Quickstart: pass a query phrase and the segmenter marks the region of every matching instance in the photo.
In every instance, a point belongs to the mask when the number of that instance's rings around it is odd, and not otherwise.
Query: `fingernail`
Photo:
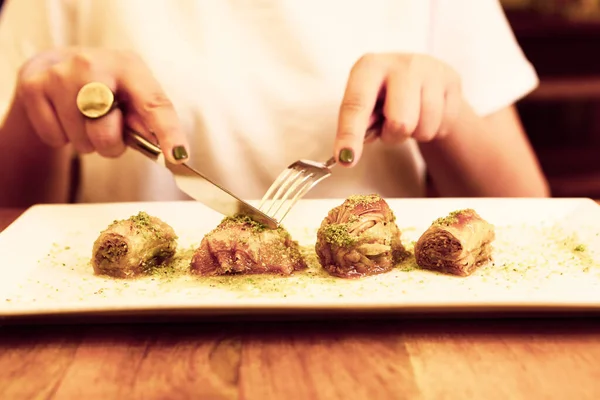
[[[172,153],[175,160],[181,160],[186,159],[188,158],[188,154],[184,146],[178,146],[173,148]]]
[[[339,155],[339,160],[344,163],[349,164],[353,162],[354,158],[354,154],[352,150],[352,149],[345,148],[340,150]]]

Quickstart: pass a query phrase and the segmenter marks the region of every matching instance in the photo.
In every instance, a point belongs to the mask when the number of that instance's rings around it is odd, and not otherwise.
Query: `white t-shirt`
[[[0,110],[5,110],[11,98],[15,76],[20,65],[42,49],[72,45],[134,50],[146,61],[175,105],[191,143],[190,164],[243,198],[259,199],[279,173],[296,159],[326,160],[332,155],[338,109],[350,68],[361,55],[370,52],[427,53],[452,65],[462,75],[464,94],[477,112],[484,116],[511,104],[532,90],[538,84],[537,75],[516,42],[498,0],[69,0],[8,0],[0,18]],[[345,197],[350,194],[376,192],[387,197],[412,197],[424,195],[424,163],[413,141],[397,146],[386,146],[379,142],[368,145],[358,166],[351,169],[336,167],[333,176],[322,182],[307,197]],[[116,160],[92,155],[83,156],[79,201],[86,202],[187,199],[177,189],[169,173],[133,151]]]

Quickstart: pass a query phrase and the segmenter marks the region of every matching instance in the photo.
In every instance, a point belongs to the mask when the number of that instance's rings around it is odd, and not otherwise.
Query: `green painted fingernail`
[[[186,159],[188,158],[188,154],[184,146],[178,146],[173,148],[172,153],[175,160],[181,160]]]
[[[345,148],[341,150],[340,151],[339,156],[339,160],[344,163],[348,164],[353,162],[354,158],[354,154],[352,150],[352,149]]]

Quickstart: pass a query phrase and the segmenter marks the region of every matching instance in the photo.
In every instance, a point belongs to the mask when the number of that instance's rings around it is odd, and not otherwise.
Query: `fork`
[[[309,160],[297,160],[282,171],[264,195],[259,204],[258,209],[280,223],[286,216],[296,203],[314,187],[332,174],[331,168],[336,165],[336,157],[332,157],[324,162],[320,162]],[[381,130],[384,120],[382,114],[378,111],[376,121],[367,129],[364,140],[366,141],[372,137],[377,136]]]

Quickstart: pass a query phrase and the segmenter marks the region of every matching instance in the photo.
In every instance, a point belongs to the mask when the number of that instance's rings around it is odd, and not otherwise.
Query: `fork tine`
[[[331,175],[331,168],[337,163],[334,156],[324,163],[308,160],[298,160],[289,166],[280,174],[269,188],[259,203],[258,209],[268,215],[272,218],[281,222],[297,201],[316,185],[324,179]],[[380,132],[384,119],[381,112],[377,111],[378,119],[367,130],[365,136],[365,142],[370,136],[375,136]],[[287,207],[283,209],[284,213],[280,219],[276,218],[276,214],[280,211],[283,204],[293,193],[295,193]],[[269,207],[265,211],[266,203],[272,197]],[[271,213],[272,208],[279,201],[279,206]],[[303,175],[304,173],[304,179],[296,179]],[[380,105],[378,105],[376,110],[380,110]],[[316,179],[310,179],[316,176]]]
[[[316,181],[311,180],[307,182],[297,191],[295,196],[292,198],[284,209],[283,215],[276,220],[280,223],[286,217],[289,212],[294,206],[310,189],[316,185]]]
[[[282,194],[286,192],[288,186],[292,185],[296,180],[303,172],[303,170],[299,170],[291,168],[289,171],[290,173],[280,182],[278,187],[274,184],[271,186],[275,186],[277,190],[270,200],[270,202],[264,212],[270,216],[271,210],[277,201],[277,200],[281,198]]]
[[[276,219],[280,224],[289,212],[302,197],[315,186],[323,180],[330,176],[328,175],[322,175],[317,179],[311,180],[306,183],[303,187],[298,190],[295,196],[291,199],[286,208],[282,216]]]
[[[269,210],[269,214],[272,218],[277,219],[275,217],[281,208],[290,197],[296,194],[306,186],[305,182],[310,182],[313,175],[312,173],[306,174],[307,170],[301,170],[296,179],[290,180],[290,184],[288,188],[282,196],[273,200],[274,204],[277,201],[279,204],[277,208],[273,211]]]
[[[288,178],[292,171],[293,170],[288,168],[281,172],[274,182],[271,185],[263,197],[258,207],[259,210],[263,211],[262,208],[265,203],[273,194]]]

